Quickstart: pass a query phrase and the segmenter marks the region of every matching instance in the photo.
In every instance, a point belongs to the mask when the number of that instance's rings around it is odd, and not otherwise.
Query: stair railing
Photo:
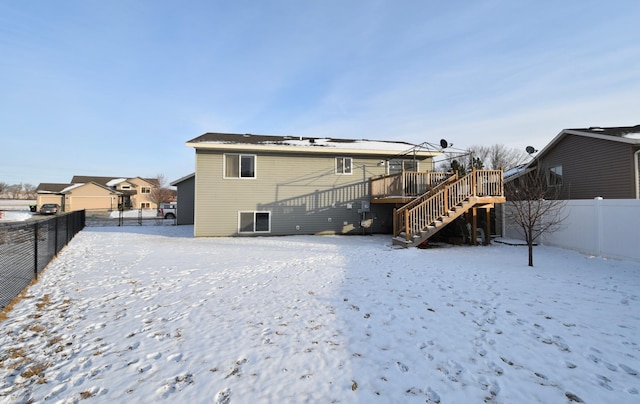
[[[398,209],[394,210],[394,238],[405,232],[405,240],[410,241],[413,235],[417,234],[443,216],[453,207],[458,205],[472,197],[479,196],[503,196],[503,170],[475,170],[461,178],[457,178],[452,182],[446,181],[438,187]]]
[[[449,176],[442,182],[423,194],[399,208],[395,209],[393,214],[394,222],[394,236],[396,236],[402,232],[407,228],[407,221],[408,217],[406,217],[405,212],[421,204],[425,201],[432,197],[442,190],[445,189],[448,184],[450,184],[458,179],[458,174],[447,173]]]

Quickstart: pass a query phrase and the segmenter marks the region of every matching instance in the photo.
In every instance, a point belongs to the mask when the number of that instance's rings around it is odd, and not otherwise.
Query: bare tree
[[[0,182],[0,196],[2,196],[5,192],[8,186],[5,182]]]
[[[37,187],[32,184],[26,183],[23,186],[25,198],[28,199],[36,199],[37,195],[36,191]]]
[[[537,169],[526,173],[515,179],[505,184],[505,195],[508,202],[505,211],[505,219],[518,227],[523,233],[528,246],[528,265],[533,267],[533,244],[542,234],[554,232],[558,230],[565,219],[564,208],[566,204],[565,200],[558,199],[561,190],[560,187],[549,188],[545,177]]]
[[[19,184],[13,184],[6,187],[6,192],[9,199],[19,199],[22,192],[23,186],[22,182]]]
[[[168,187],[164,174],[158,174],[155,179],[157,182],[156,187],[152,189],[148,199],[155,204],[157,208],[162,203],[171,201],[175,198],[176,192]]]
[[[484,169],[493,170],[502,169],[506,171],[523,163],[529,159],[529,155],[523,150],[513,148],[509,148],[501,144],[496,144],[489,146],[475,145],[471,146],[463,153],[451,154],[446,158],[438,163],[437,171],[451,171],[453,161],[456,161],[457,166],[467,168],[474,167],[477,169]]]
[[[523,150],[512,148],[507,148],[506,146],[499,144],[494,144],[489,149],[487,160],[485,160],[485,165],[491,169],[502,169],[507,170],[517,166],[525,162],[529,159],[529,155]]]
[[[485,169],[495,170],[500,169],[507,170],[517,166],[525,162],[529,157],[525,151],[513,148],[509,148],[501,144],[495,144],[490,146],[482,146],[476,145],[472,146],[468,149],[470,154],[469,161],[480,159]]]

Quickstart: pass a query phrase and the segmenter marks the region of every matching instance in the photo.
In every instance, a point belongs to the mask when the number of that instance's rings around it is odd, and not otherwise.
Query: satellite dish
[[[530,146],[528,146],[526,147],[526,151],[528,154],[532,154],[537,152],[538,150],[537,151],[534,147]]]
[[[440,141],[440,145],[442,149],[444,149],[448,147],[449,146],[448,142],[444,139],[441,139]]]

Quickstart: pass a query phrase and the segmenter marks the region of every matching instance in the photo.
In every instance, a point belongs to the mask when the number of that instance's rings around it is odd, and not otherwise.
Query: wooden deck
[[[502,170],[475,170],[461,178],[451,173],[402,173],[371,180],[372,203],[403,203],[404,205],[394,210],[393,243],[407,247],[417,245],[423,242],[464,213],[479,207],[490,208],[496,203],[505,203]]]

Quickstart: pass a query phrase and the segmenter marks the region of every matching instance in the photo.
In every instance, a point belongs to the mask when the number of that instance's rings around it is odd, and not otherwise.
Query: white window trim
[[[353,158],[351,157],[347,157],[339,156],[335,158],[335,165],[334,170],[336,175],[352,175],[354,170],[353,169]],[[338,159],[342,159],[344,160],[349,159],[351,163],[350,166],[351,169],[350,172],[344,172],[344,170],[341,172],[338,171]],[[344,168],[344,163],[343,166]]]
[[[549,166],[547,173],[547,183],[548,187],[561,187],[563,186],[564,178],[564,173],[563,166],[562,164],[558,164],[553,166]],[[550,179],[551,181],[552,171],[555,176],[554,178],[560,178],[560,183],[555,182],[551,183]],[[558,176],[556,171],[555,171],[558,167],[562,173]]]
[[[223,169],[222,171],[223,175],[223,179],[248,180],[253,180],[257,178],[257,155],[253,154],[241,153],[223,153]],[[226,155],[234,155],[239,156],[239,168],[238,166],[239,173],[239,177],[230,177],[226,176]],[[242,156],[248,156],[253,157],[254,161],[254,177],[241,177],[241,161]]]
[[[151,189],[150,187],[142,186],[141,188],[141,192],[139,193],[144,194],[149,194],[151,193]],[[146,191],[148,192],[145,192]]]
[[[237,228],[239,234],[266,234],[271,233],[272,213],[271,211],[238,211],[237,222]],[[253,213],[253,221],[254,231],[241,231],[241,213]],[[268,214],[268,231],[255,231],[256,219],[256,214],[260,213],[264,213]]]

